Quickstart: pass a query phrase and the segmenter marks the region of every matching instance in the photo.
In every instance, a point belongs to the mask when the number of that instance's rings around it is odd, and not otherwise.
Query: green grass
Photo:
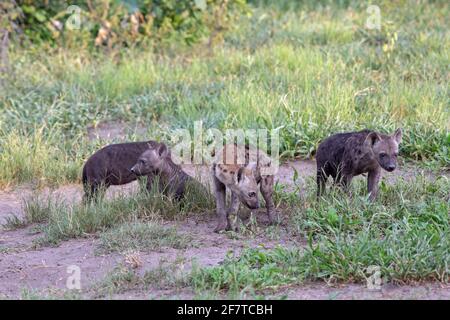
[[[360,129],[366,127],[389,133],[401,125],[405,130],[401,151],[403,158],[432,162],[436,166],[447,167],[450,160],[450,119],[448,81],[449,33],[445,23],[450,9],[445,3],[437,1],[428,3],[379,1],[384,25],[380,31],[365,29],[366,7],[356,2],[330,4],[325,8],[310,3],[258,6],[254,8],[252,17],[242,17],[234,30],[226,34],[224,43],[215,47],[209,55],[202,54],[203,45],[178,52],[174,49],[154,51],[150,48],[123,49],[118,56],[110,57],[97,53],[60,49],[44,53],[36,48],[27,49],[14,46],[10,53],[12,73],[0,94],[0,185],[37,181],[46,184],[78,181],[82,163],[97,148],[105,143],[86,139],[86,128],[102,122],[121,120],[133,126],[140,123],[148,129],[146,136],[138,135],[134,139],[151,138],[169,140],[172,129],[193,128],[193,121],[203,119],[205,127],[228,128],[281,127],[281,151],[284,157],[311,157],[320,140],[333,132]],[[392,41],[395,45],[383,50],[383,45]]]
[[[8,230],[14,230],[23,228],[27,226],[28,224],[28,222],[26,220],[22,219],[17,216],[13,214],[6,216],[2,225],[3,229]]]
[[[20,299],[23,300],[79,300],[84,299],[79,292],[75,290],[50,289],[44,290],[38,290],[27,288],[22,288]]]
[[[174,294],[176,295],[176,290],[184,288],[188,286],[188,278],[189,274],[179,269],[183,262],[182,259],[177,258],[174,262],[160,261],[158,266],[152,269],[147,270],[142,276],[136,270],[122,264],[119,265],[108,273],[103,279],[93,285],[88,289],[96,298],[103,297],[113,297],[113,295],[133,291],[142,293],[142,290],[149,292],[149,288],[158,289],[168,289],[175,290]]]
[[[299,285],[308,281],[349,282],[366,283],[366,278],[370,276],[367,272],[368,266],[379,266],[384,282],[404,283],[429,280],[448,282],[450,273],[450,229],[448,216],[450,212],[450,184],[448,178],[442,177],[433,182],[423,177],[419,177],[410,183],[399,182],[391,186],[383,185],[380,199],[371,205],[362,194],[364,186],[360,183],[354,188],[356,194],[352,200],[335,190],[316,203],[314,201],[314,192],[310,192],[293,208],[290,216],[286,217],[292,233],[308,238],[308,244],[304,249],[280,247],[271,250],[255,248],[247,249],[238,257],[228,256],[220,266],[194,269],[191,275],[191,284],[197,293],[210,292],[238,297],[253,292],[273,292],[286,286]]]
[[[2,227],[8,230],[13,230],[23,228],[28,226],[34,223],[44,223],[48,221],[50,216],[52,212],[60,212],[66,209],[65,203],[56,197],[54,198],[37,193],[23,199],[23,208],[25,215],[23,218],[18,216],[14,214],[11,214],[5,218],[5,222]]]
[[[91,236],[99,232],[105,231],[111,228],[117,228],[103,235],[104,250],[115,250],[127,245],[141,247],[147,247],[164,245],[164,239],[157,239],[159,232],[168,236],[167,244],[171,243],[174,247],[181,247],[187,238],[177,234],[174,230],[161,227],[151,224],[137,224],[122,225],[126,223],[136,221],[150,222],[160,218],[173,219],[180,219],[185,217],[189,214],[207,214],[213,211],[214,205],[212,201],[212,196],[208,192],[202,193],[198,189],[188,187],[184,199],[180,202],[159,192],[157,185],[158,181],[155,179],[151,192],[144,190],[131,196],[121,194],[111,199],[102,199],[88,204],[78,203],[69,204],[57,198],[50,197],[44,198],[38,195],[32,196],[24,202],[25,219],[21,221],[17,218],[11,218],[6,227],[23,226],[36,222],[43,223],[41,228],[45,235],[36,240],[36,245],[57,245],[60,241],[72,238]],[[135,239],[129,238],[133,234]]]
[[[123,123],[130,128],[144,127],[145,131],[127,129],[125,140],[155,139],[169,142],[174,129],[193,129],[194,120],[204,120],[203,128],[280,128],[281,155],[285,159],[313,157],[319,142],[331,133],[368,128],[388,133],[401,126],[404,130],[400,153],[403,162],[435,168],[436,181],[417,175],[411,182],[382,183],[378,200],[372,204],[367,201],[362,180],[355,181],[352,199],[338,190],[331,190],[318,203],[315,199],[315,183],[310,179],[299,188],[307,193],[289,192],[281,185],[276,185],[275,200],[284,217],[289,235],[296,239],[309,239],[306,248],[246,249],[239,258],[228,257],[220,266],[194,269],[181,283],[193,288],[197,297],[255,297],[308,281],[347,282],[365,283],[369,265],[379,266],[384,280],[399,283],[432,280],[448,282],[450,257],[449,248],[450,182],[438,172],[450,168],[450,99],[448,85],[449,48],[448,7],[446,1],[404,2],[378,1],[382,15],[382,29],[378,31],[364,29],[367,5],[354,1],[252,1],[252,17],[241,17],[235,29],[225,34],[224,43],[206,51],[203,43],[190,48],[125,48],[111,56],[102,53],[61,48],[23,48],[13,42],[10,52],[11,71],[0,90],[0,188],[26,183],[51,186],[80,181],[81,168],[85,160],[100,147],[122,139],[88,139],[87,129],[104,122]],[[205,196],[194,188],[181,205],[155,191],[101,201],[90,205],[68,204],[57,199],[34,197],[24,203],[26,218],[10,217],[5,226],[11,230],[37,222],[44,235],[37,245],[53,245],[70,238],[98,235],[101,248],[106,251],[157,250],[167,247],[182,248],[189,240],[174,230],[153,224],[161,219],[184,219],[188,214],[214,212],[212,195]],[[111,273],[100,287],[104,294],[143,288],[159,279],[158,287],[179,286],[179,281],[170,278],[171,268],[156,269],[142,277],[124,266]],[[267,235],[277,239],[278,228],[266,228]],[[30,291],[23,296],[32,298],[35,294]],[[233,236],[246,236],[245,231]]]
[[[104,278],[91,288],[95,293],[95,297],[105,296],[122,293],[128,291],[135,289],[138,289],[144,285],[142,278],[133,270],[122,265],[120,265],[107,274]]]

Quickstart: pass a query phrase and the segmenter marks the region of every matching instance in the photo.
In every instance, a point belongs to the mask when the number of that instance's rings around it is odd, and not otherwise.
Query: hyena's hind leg
[[[103,183],[92,182],[90,183],[86,183],[83,185],[85,194],[83,196],[82,203],[85,204],[85,205],[89,203],[96,202],[101,199],[103,199],[104,196],[108,187],[109,186]]]
[[[316,183],[317,181],[317,198],[319,198],[325,191],[326,187],[326,183],[328,176],[324,171],[322,168],[317,170]]]
[[[279,223],[279,220],[277,215],[275,211],[275,206],[273,200],[274,181],[274,177],[273,175],[270,175],[262,177],[261,181],[260,190],[263,197],[265,201],[266,208],[269,221],[270,224],[274,224]]]
[[[351,196],[352,196],[351,192],[350,187],[353,177],[349,168],[344,165],[346,164],[342,164],[340,165],[339,165],[336,171],[336,175],[334,179],[335,183],[335,185],[340,187],[343,191]]]
[[[225,230],[231,230],[231,224],[228,215],[226,211],[226,186],[214,176],[213,178],[215,195],[216,201],[216,210],[217,214],[218,224],[214,231],[219,232]]]

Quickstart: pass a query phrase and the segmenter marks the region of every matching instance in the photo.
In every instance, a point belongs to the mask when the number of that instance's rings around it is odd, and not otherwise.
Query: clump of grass
[[[135,197],[127,197],[122,195],[110,200],[103,200],[85,205],[81,204],[77,204],[61,206],[56,210],[50,211],[47,225],[43,229],[45,234],[44,238],[37,241],[41,244],[57,244],[62,240],[91,235],[99,231],[103,231],[112,227],[131,220],[139,218],[144,220],[158,218],[158,212],[146,207],[145,204],[154,200],[158,201],[159,198],[149,199],[141,194]]]
[[[34,194],[29,197],[24,198],[23,203],[23,207],[25,215],[23,218],[18,216],[15,214],[11,214],[10,216],[6,217],[6,221],[3,227],[10,230],[18,229],[26,227],[31,224],[36,223],[43,223],[48,222],[51,213],[63,210],[65,210],[65,203],[61,201],[57,198],[53,198],[49,196],[45,196],[38,194]]]
[[[142,251],[161,250],[164,248],[184,249],[191,246],[195,245],[193,238],[187,234],[181,234],[173,227],[166,227],[154,222],[149,222],[145,223],[141,222],[128,222],[107,231],[100,235],[100,240],[99,249],[102,253],[119,252],[123,252],[127,250],[137,250]]]
[[[169,288],[174,289],[179,289],[188,286],[188,273],[185,272],[179,267],[183,265],[183,259],[177,258],[175,261],[171,262],[161,260],[158,266],[152,269],[148,270],[141,276],[136,269],[133,269],[121,264],[116,267],[105,276],[105,278],[90,288],[96,297],[109,296],[135,290],[147,290],[150,288],[165,289]]]
[[[131,221],[153,221],[160,218],[177,219],[182,218],[196,210],[196,214],[208,213],[213,208],[213,204],[206,189],[201,189],[207,193],[194,192],[186,194],[185,198],[180,202],[160,192],[156,179],[150,191],[143,190],[132,196],[120,195],[112,199],[100,199],[86,204],[78,203],[69,205],[50,197],[44,200],[37,196],[26,201],[24,208],[28,221],[37,222],[45,221],[47,223],[43,227],[44,237],[37,240],[36,244],[41,245],[50,244],[54,245],[63,240],[91,235]],[[117,236],[122,232],[128,232],[124,228]],[[200,201],[202,197],[207,200]]]
[[[5,222],[2,225],[2,227],[6,230],[14,230],[23,228],[27,226],[28,224],[26,220],[24,219],[19,218],[17,215],[13,214],[12,214],[4,218]]]
[[[236,295],[246,290],[255,290],[276,289],[287,284],[300,283],[303,278],[301,270],[297,265],[301,257],[300,251],[277,248],[269,251],[254,248],[244,250],[238,258],[228,256],[220,266],[205,268],[193,268],[190,279],[190,283],[196,292],[203,292],[207,291],[229,293]]]
[[[79,291],[73,290],[64,290],[54,289],[42,290],[38,290],[27,288],[22,288],[20,299],[23,300],[79,300],[83,298]]]
[[[155,268],[146,271],[143,277],[143,281],[148,285],[158,289],[173,288],[177,289],[188,286],[188,279],[189,275],[184,269],[185,263],[184,258],[178,257],[172,262],[168,262],[164,260],[160,260],[159,265]]]
[[[91,290],[94,291],[95,297],[111,295],[120,293],[135,289],[139,289],[143,284],[142,278],[138,275],[136,271],[123,265],[119,265],[107,274],[104,279],[92,287]]]
[[[53,132],[41,127],[33,133],[26,133],[15,130],[5,132],[0,130],[0,164],[0,186],[4,187],[13,184],[18,184],[26,182],[32,182],[38,185],[55,184],[60,184],[72,181],[77,181],[81,164],[81,158],[80,154],[73,155],[73,150],[69,151],[56,142],[62,138],[59,133]]]
[[[44,197],[40,195],[35,194],[28,198],[23,201],[24,203],[25,220],[26,220],[28,224],[35,223],[40,223],[47,222],[49,218],[51,213],[56,211],[63,210],[64,204],[62,201],[57,198],[51,198],[50,196]]]

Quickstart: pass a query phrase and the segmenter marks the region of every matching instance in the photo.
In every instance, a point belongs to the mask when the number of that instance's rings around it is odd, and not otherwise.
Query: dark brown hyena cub
[[[316,156],[317,166],[317,183],[318,187],[317,194],[318,198],[323,193],[328,176],[332,176],[335,182],[342,185],[347,191],[353,177],[364,173],[368,173],[368,187],[369,199],[372,201],[376,198],[378,190],[378,186],[381,175],[381,168],[391,172],[396,168],[399,145],[402,138],[402,131],[399,127],[393,135],[387,135],[368,130],[357,132],[341,133],[333,135],[327,138],[319,145]]]
[[[82,176],[82,180],[85,192],[84,199],[85,202],[97,197],[100,190],[104,190],[112,185],[122,185],[135,180],[139,177],[130,170],[135,164],[142,153],[149,148],[149,144],[155,146],[160,144],[154,141],[146,141],[144,142],[136,142],[116,144],[109,145],[95,152],[86,162],[83,168]],[[148,175],[147,188],[151,188],[152,179],[152,175]]]

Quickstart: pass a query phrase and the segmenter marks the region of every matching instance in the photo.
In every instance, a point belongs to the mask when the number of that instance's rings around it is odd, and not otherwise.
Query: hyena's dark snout
[[[394,160],[396,159],[393,159],[389,161],[380,161],[379,163],[381,167],[385,170],[389,172],[391,172],[395,170],[397,166],[397,161]]]
[[[247,204],[247,207],[252,210],[258,209],[259,207],[259,205]]]
[[[396,165],[392,164],[389,164],[386,169],[388,172],[391,172],[395,170],[396,169]]]
[[[255,209],[259,209],[259,201],[246,201],[245,204],[248,208],[253,210]]]
[[[136,168],[136,165],[132,167],[128,170],[132,173],[135,174],[139,173],[138,172],[138,168]]]

